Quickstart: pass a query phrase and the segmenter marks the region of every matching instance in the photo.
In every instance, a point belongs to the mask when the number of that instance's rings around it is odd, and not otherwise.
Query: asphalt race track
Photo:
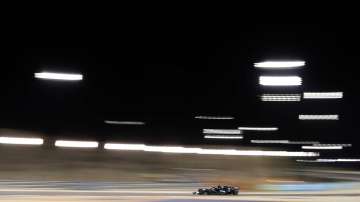
[[[360,189],[356,187],[352,189],[315,192],[304,191],[300,192],[242,192],[237,196],[194,196],[191,194],[197,187],[202,185],[191,183],[129,183],[107,182],[79,182],[57,181],[0,181],[0,201],[15,201],[19,202],[24,201],[69,201],[73,202],[78,201],[121,201],[138,202],[142,201],[161,202],[187,202],[191,201],[204,202],[211,202],[228,201],[226,202],[241,201],[245,202],[254,201],[260,202],[293,201],[309,201],[314,202],[321,201],[332,202],[330,201],[354,202],[360,200]]]

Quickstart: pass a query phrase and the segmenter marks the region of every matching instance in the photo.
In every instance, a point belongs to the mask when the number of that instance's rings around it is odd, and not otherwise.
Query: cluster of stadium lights
[[[302,84],[302,81],[301,77],[295,76],[259,76],[259,84],[266,86],[298,86]],[[217,135],[220,134],[241,134],[241,130],[270,131],[278,130],[275,128],[266,128],[244,127],[238,127],[239,130],[209,129],[204,129],[202,133],[209,134],[214,134],[212,135],[205,135],[205,138],[228,139],[242,139],[244,136],[235,136]],[[264,61],[266,62],[255,63],[254,66],[258,68],[267,69],[285,69],[301,67],[305,65],[305,61]],[[35,73],[35,78],[56,80],[73,81],[78,81],[83,79],[83,75],[79,74],[54,73],[50,72],[41,72],[39,73]],[[16,144],[39,145],[43,145],[43,140],[40,138],[22,138],[0,137],[0,143],[5,144]],[[338,99],[343,97],[343,92],[303,92],[303,99]],[[98,142],[86,141],[75,141],[57,140],[54,146],[62,147],[98,148]],[[265,94],[261,96],[261,101],[300,101],[302,97],[298,94]],[[299,120],[338,120],[340,116],[336,115],[299,115]],[[292,144],[304,144],[307,142],[293,142],[286,140],[251,140],[252,143],[269,143]],[[343,146],[339,145],[315,145],[311,146],[303,146],[302,149],[342,149]],[[110,121],[106,120],[105,123],[109,124],[126,125],[144,125],[144,122],[116,121]],[[195,119],[208,119],[218,120],[235,119],[232,117],[197,116],[196,116]],[[176,150],[183,147],[171,147]],[[159,147],[159,152],[161,148],[165,149],[169,147]],[[146,147],[144,151],[149,151]],[[152,148],[156,147],[146,146]]]

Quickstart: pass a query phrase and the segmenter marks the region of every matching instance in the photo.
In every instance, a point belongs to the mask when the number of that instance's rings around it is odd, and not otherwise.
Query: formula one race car
[[[220,185],[216,187],[212,187],[208,189],[206,188],[199,188],[197,192],[193,192],[194,195],[238,195],[239,189],[238,187],[226,186],[220,186]]]

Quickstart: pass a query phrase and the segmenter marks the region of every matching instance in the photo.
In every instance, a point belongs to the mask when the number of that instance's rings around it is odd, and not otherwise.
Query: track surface
[[[330,202],[335,201],[348,202],[356,202],[360,201],[360,189],[355,188],[351,190],[339,190],[316,192],[243,192],[236,196],[194,196],[190,194],[200,186],[200,184],[188,183],[129,183],[107,182],[76,182],[54,181],[0,181],[0,201],[15,201],[19,202],[24,201],[69,201],[73,202],[78,201],[121,201],[138,202],[142,201],[161,202],[189,202],[193,201],[202,202],[218,202],[222,201],[233,202],[238,201],[247,202],[254,201],[263,202],[292,201],[315,202],[319,201]]]

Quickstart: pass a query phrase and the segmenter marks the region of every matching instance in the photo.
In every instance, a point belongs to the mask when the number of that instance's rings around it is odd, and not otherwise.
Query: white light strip
[[[238,127],[239,130],[243,130],[254,131],[276,131],[279,129],[276,127]]]
[[[92,141],[76,141],[60,140],[56,140],[55,142],[55,146],[58,147],[63,147],[80,148],[97,148],[98,146],[98,142]]]
[[[301,101],[301,97],[300,94],[265,94],[261,95],[261,100],[264,101],[275,101],[273,102],[282,101]]]
[[[56,80],[73,81],[78,81],[83,79],[83,76],[80,74],[73,74],[61,73],[43,72],[39,72],[41,73],[36,73],[34,74],[35,78],[44,79]]]
[[[273,151],[251,150],[246,150],[224,149],[209,149],[195,148],[191,148],[176,146],[149,146],[141,144],[124,144],[110,143],[106,143],[104,146],[105,149],[110,150],[124,150],[135,151],[156,152],[169,153],[192,154],[196,154],[219,155],[226,155],[249,156],[276,156],[299,157],[310,157],[319,156],[319,153],[313,152],[299,152],[277,151]]]
[[[299,115],[299,120],[337,120],[339,119],[339,115],[333,114],[335,115]]]
[[[251,143],[264,144],[288,144],[289,142],[289,140],[251,140]]]
[[[216,120],[229,120],[234,119],[234,117],[228,116],[222,116],[224,117],[218,116],[195,116],[195,119],[201,119]]]
[[[360,159],[318,159],[314,160],[295,160],[298,162],[314,163],[323,163],[321,162],[327,163],[342,162],[360,162]]]
[[[11,137],[0,137],[0,144],[8,144],[25,145],[42,145],[44,141],[40,138],[29,138]]]
[[[137,121],[114,121],[106,120],[103,122],[107,124],[118,125],[145,125],[145,122]]]
[[[302,145],[311,144],[319,144],[319,142],[317,141],[290,141],[286,144]]]
[[[295,76],[260,76],[259,79],[259,83],[260,85],[269,86],[298,86],[302,84],[302,80],[301,77]]]
[[[314,144],[311,146],[317,146],[321,147],[326,146],[324,147],[329,146],[339,146],[346,147],[350,147],[353,145],[351,144]]]
[[[336,150],[343,149],[343,147],[341,146],[302,146],[302,149],[306,149],[319,150]]]
[[[230,134],[228,135],[232,134],[236,135],[237,134],[242,134],[242,131],[237,129],[203,129],[203,133],[206,134]]]
[[[343,98],[343,92],[304,92],[303,94],[303,98],[306,99],[339,99]]]
[[[205,135],[204,138],[207,139],[243,139],[243,136],[237,136],[239,135],[234,136],[230,136],[218,135]]]
[[[305,61],[263,61],[265,62],[254,63],[254,67],[268,69],[282,69],[295,68],[305,66]]]

